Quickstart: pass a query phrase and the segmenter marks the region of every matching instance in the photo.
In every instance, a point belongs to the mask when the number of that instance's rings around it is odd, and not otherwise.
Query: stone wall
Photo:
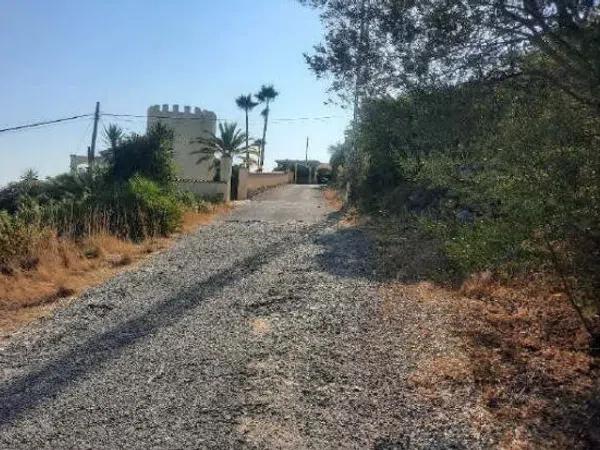
[[[249,173],[247,169],[240,169],[238,185],[238,193],[237,200],[245,200],[251,193],[265,188],[292,183],[294,175],[293,172],[281,172],[259,173]]]

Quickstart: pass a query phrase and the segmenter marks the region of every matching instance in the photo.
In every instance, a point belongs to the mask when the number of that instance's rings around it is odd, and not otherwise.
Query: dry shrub
[[[475,380],[480,390],[480,400],[499,420],[509,424],[521,424],[520,436],[510,435],[505,448],[528,448],[515,446],[517,442],[549,448],[561,448],[566,439],[575,448],[600,445],[592,431],[598,426],[600,407],[596,400],[599,393],[597,362],[590,356],[588,338],[569,302],[557,283],[550,278],[538,275],[507,284],[494,280],[490,274],[478,274],[463,284],[461,291],[464,297],[454,304],[457,313],[456,328],[467,340],[466,350],[473,362]]]
[[[334,209],[340,211],[343,207],[343,201],[341,196],[339,192],[335,189],[329,187],[324,189],[323,190],[323,197],[330,207]]]
[[[447,353],[433,352],[417,343],[414,349],[422,358],[407,380],[429,402],[439,405],[466,389],[474,392],[473,427],[485,428],[495,423],[494,428],[502,430],[499,446],[506,449],[529,448],[598,448],[600,441],[600,397],[598,363],[589,354],[587,337],[567,299],[550,280],[539,277],[510,284],[498,282],[489,274],[479,274],[466,281],[461,290],[450,290],[428,282],[410,283],[393,282],[387,286],[382,307],[382,324],[392,321],[402,323],[401,309],[408,298],[418,301],[419,316],[436,315],[435,329],[431,329],[431,324],[410,324],[424,342],[446,341]]]
[[[92,235],[80,240],[59,238],[55,233],[48,232],[45,238],[37,240],[37,245],[29,248],[28,255],[29,265],[23,264],[0,273],[0,332],[7,334],[27,323],[50,312],[63,298],[72,296],[91,286],[101,283],[126,266],[130,266],[138,260],[149,254],[163,249],[170,245],[172,239],[160,237],[153,237],[141,242],[135,242],[117,237],[107,232]],[[218,205],[211,208],[210,212],[186,212],[182,232],[194,232],[202,225],[207,224],[219,213],[227,211],[231,207]]]
[[[228,204],[215,204],[210,206],[209,211],[199,211],[189,210],[184,213],[181,228],[182,233],[192,233],[198,230],[199,227],[210,224],[217,215],[226,213],[231,210],[232,206]]]
[[[600,448],[600,387],[598,361],[590,356],[588,336],[562,289],[562,284],[549,274],[536,273],[508,282],[497,279],[489,272],[475,274],[458,287],[448,282],[443,286],[430,282],[445,269],[444,259],[436,256],[436,242],[419,233],[417,228],[400,221],[373,221],[366,228],[374,238],[379,254],[379,272],[396,301],[384,299],[383,309],[384,319],[394,316],[402,298],[416,299],[420,307],[430,306],[430,315],[443,319],[444,329],[420,330],[431,326],[425,314],[423,325],[410,324],[429,341],[435,337],[449,340],[448,334],[458,342],[447,342],[448,355],[429,354],[421,349],[424,358],[408,380],[433,403],[470,383],[478,406],[473,409],[485,411],[485,422],[490,418],[503,433],[500,440],[500,448]]]
[[[92,285],[99,283],[114,274],[113,267],[129,264],[141,253],[141,245],[122,240],[110,235],[101,234],[93,236],[81,241],[76,241],[60,238],[55,235],[50,235],[35,249],[37,264],[28,270],[21,269],[9,274],[0,275],[0,329],[7,332],[12,331],[22,324],[48,311],[50,306],[63,298],[71,296]],[[118,258],[119,264],[113,265],[110,256]]]

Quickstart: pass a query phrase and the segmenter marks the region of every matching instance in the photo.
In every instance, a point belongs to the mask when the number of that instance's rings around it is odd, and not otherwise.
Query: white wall
[[[216,199],[225,201],[229,201],[229,195],[230,185],[225,182],[211,182],[183,181],[181,180],[176,182],[178,187],[179,188],[186,191],[191,192],[199,196],[209,199]]]
[[[273,187],[285,184],[289,184],[293,182],[293,172],[248,173],[247,169],[242,168],[240,171],[238,186],[238,200],[245,200],[249,194],[264,188]]]
[[[183,111],[179,110],[179,105],[174,105],[171,110],[167,103],[161,106],[155,105],[148,108],[148,129],[157,123],[161,123],[174,130],[174,157],[178,178],[207,181],[212,181],[215,173],[211,159],[198,164],[199,155],[190,154],[193,151],[199,149],[201,145],[190,143],[194,139],[200,137],[207,137],[211,134],[216,133],[216,117],[215,113],[198,108],[184,107]]]

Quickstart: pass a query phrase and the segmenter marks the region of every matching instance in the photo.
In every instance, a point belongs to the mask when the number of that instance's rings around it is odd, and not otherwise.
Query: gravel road
[[[453,410],[424,402],[405,382],[415,362],[411,344],[418,338],[413,325],[420,320],[418,305],[406,304],[406,327],[387,329],[381,318],[382,301],[373,267],[370,241],[359,229],[338,227],[339,215],[323,202],[317,186],[287,186],[263,193],[195,234],[181,238],[173,248],[148,259],[137,269],[123,273],[103,285],[88,291],[77,301],[10,339],[0,350],[0,448],[374,448],[378,449],[486,447],[484,439],[472,430],[458,403]]]

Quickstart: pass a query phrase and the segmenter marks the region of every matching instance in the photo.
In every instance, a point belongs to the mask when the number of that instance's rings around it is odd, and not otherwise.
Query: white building
[[[148,129],[157,123],[161,123],[174,130],[174,158],[178,177],[185,180],[204,181],[212,181],[215,175],[214,160],[209,160],[198,162],[200,155],[191,153],[200,148],[200,144],[193,142],[196,138],[209,136],[216,133],[216,126],[217,118],[214,112],[203,110],[197,107],[193,109],[189,106],[185,106],[183,111],[179,111],[179,105],[173,105],[171,109],[167,103],[161,106],[157,105],[149,107],[147,113],[148,117],[147,122]]]

